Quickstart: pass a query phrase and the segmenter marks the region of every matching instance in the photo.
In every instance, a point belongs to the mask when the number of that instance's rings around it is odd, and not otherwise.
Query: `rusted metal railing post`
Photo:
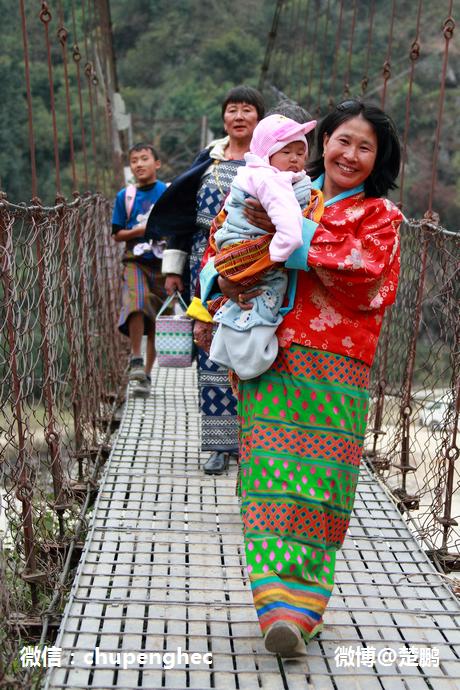
[[[387,457],[382,458],[378,456],[378,439],[386,433],[382,430],[387,380],[388,355],[390,344],[390,337],[392,317],[392,310],[390,307],[385,316],[385,328],[382,334],[380,348],[381,355],[379,360],[378,373],[378,384],[377,400],[375,406],[375,414],[373,427],[368,430],[373,436],[373,444],[371,450],[366,451],[365,455],[370,459],[374,468],[379,471],[388,469],[390,463]]]
[[[80,456],[83,446],[82,414],[81,391],[81,379],[79,375],[77,364],[78,360],[78,347],[74,330],[74,325],[71,312],[71,307],[69,295],[69,286],[71,278],[69,267],[70,258],[69,253],[68,244],[70,240],[69,235],[69,229],[67,225],[67,217],[63,208],[58,213],[58,221],[59,243],[61,258],[60,268],[63,294],[64,318],[69,348],[70,366],[70,382],[72,389],[72,402],[73,418],[75,437],[75,449],[76,455],[80,462],[79,467],[79,481],[83,481],[83,475]]]

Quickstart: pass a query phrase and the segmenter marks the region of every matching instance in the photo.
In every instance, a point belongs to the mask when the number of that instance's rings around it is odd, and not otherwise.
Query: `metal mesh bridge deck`
[[[120,429],[102,479],[91,525],[56,643],[62,649],[61,666],[49,669],[44,690],[72,689],[131,690],[135,688],[275,690],[460,690],[460,605],[439,573],[434,570],[381,485],[363,467],[349,533],[337,562],[336,587],[325,616],[325,627],[319,638],[309,644],[306,657],[285,661],[265,651],[246,574],[238,501],[235,495],[236,467],[222,477],[204,476],[199,464],[208,456],[200,453],[196,369],[155,369],[150,398],[128,398]]]

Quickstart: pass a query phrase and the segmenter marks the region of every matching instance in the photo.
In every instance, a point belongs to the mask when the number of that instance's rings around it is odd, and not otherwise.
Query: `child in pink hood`
[[[302,210],[309,204],[311,195],[311,182],[304,169],[308,154],[307,134],[316,126],[316,120],[301,124],[280,115],[270,115],[259,122],[254,131],[249,151],[245,156],[246,165],[238,170],[225,205],[228,214],[225,223],[214,235],[217,252],[216,263],[229,247],[237,244],[243,262],[249,258],[244,256],[245,247],[249,253],[255,239],[268,234],[265,230],[251,225],[244,216],[245,201],[250,197],[257,199],[266,210],[276,229],[270,240],[268,248],[270,262],[283,263],[298,248],[302,246]],[[253,300],[252,310],[243,310],[235,302],[228,300],[216,311],[214,319],[219,325],[211,346],[210,359],[235,371],[240,379],[249,379],[260,375],[270,367],[277,355],[278,345],[276,330],[287,310],[281,306],[288,286],[287,270],[280,266],[275,266],[264,273],[257,286],[263,292]],[[207,287],[202,284],[202,295]]]

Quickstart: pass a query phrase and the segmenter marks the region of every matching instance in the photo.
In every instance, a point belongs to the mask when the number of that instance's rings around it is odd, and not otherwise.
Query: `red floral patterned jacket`
[[[288,347],[292,342],[356,358],[371,365],[374,357],[385,309],[395,301],[400,265],[399,242],[399,229],[403,215],[392,202],[384,198],[365,198],[362,192],[336,202],[326,208],[312,239],[307,257],[308,271],[299,270],[294,307],[284,318],[277,331],[280,347]]]

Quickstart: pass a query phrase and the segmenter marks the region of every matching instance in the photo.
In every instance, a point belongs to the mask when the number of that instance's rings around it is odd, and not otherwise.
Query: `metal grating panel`
[[[325,617],[325,628],[319,639],[309,644],[305,658],[283,661],[265,651],[245,571],[238,502],[234,491],[236,467],[223,477],[206,477],[199,468],[208,455],[199,453],[199,420],[195,369],[155,369],[151,396],[147,399],[129,397],[116,443],[104,473],[91,527],[56,644],[63,648],[62,667],[49,669],[44,690],[72,689],[123,690],[142,688],[272,690],[458,690],[460,686],[460,605],[418,546],[384,490],[366,469],[362,470],[351,527],[337,564],[336,587]],[[343,666],[334,658],[338,647],[356,650],[391,649],[399,655],[395,663]],[[401,665],[401,654],[411,646],[439,651],[439,665]],[[175,665],[166,653],[176,653],[179,647],[183,654],[212,654],[212,665],[194,663],[184,655]],[[139,653],[157,654],[143,665],[138,662]],[[98,664],[94,662],[94,648],[99,648]],[[115,664],[117,652],[121,654],[119,668]]]

